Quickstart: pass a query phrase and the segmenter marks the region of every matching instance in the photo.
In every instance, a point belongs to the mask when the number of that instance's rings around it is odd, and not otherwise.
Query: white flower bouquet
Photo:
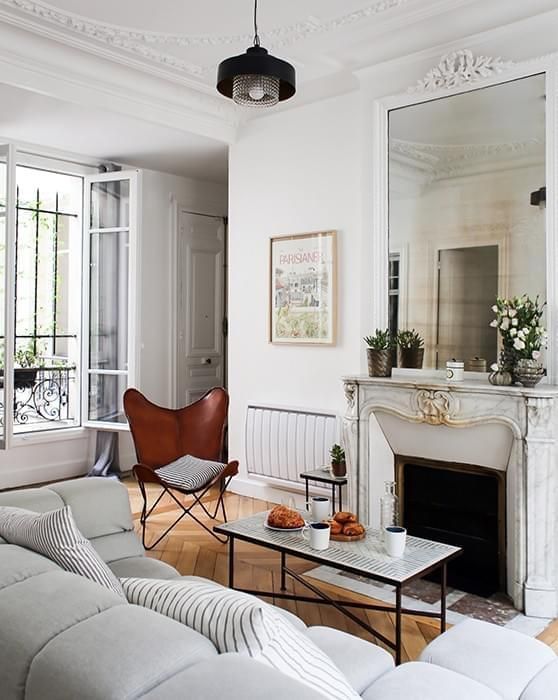
[[[533,301],[526,294],[519,297],[514,297],[510,299],[498,298],[492,309],[497,316],[490,325],[498,329],[502,338],[504,348],[503,355],[516,361],[520,359],[527,359],[540,360],[541,350],[547,346],[547,334],[545,328],[540,324],[546,303],[541,303],[538,295]]]

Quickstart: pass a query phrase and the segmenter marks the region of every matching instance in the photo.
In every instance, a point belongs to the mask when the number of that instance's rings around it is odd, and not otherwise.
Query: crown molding
[[[156,97],[149,94],[149,78],[143,85],[141,80],[136,80],[132,85],[128,82],[110,83],[102,78],[96,79],[87,78],[56,65],[38,61],[8,50],[0,44],[0,70],[4,83],[73,103],[100,107],[104,106],[112,111],[160,124],[179,130],[185,130],[229,143],[234,141],[242,116],[232,105],[196,91],[181,88],[180,101],[172,99],[177,93],[173,90],[166,90],[167,98],[160,94]]]
[[[494,57],[480,55],[476,56],[468,49],[460,49],[443,55],[437,65],[428,71],[424,78],[420,79],[415,86],[409,88],[408,92],[415,93],[434,92],[441,89],[450,90],[475,83],[495,76],[513,67],[514,63],[510,61],[504,61],[499,57]]]
[[[151,45],[159,44],[185,47],[198,46],[224,46],[240,43],[251,43],[254,36],[250,33],[231,35],[194,35],[160,32],[126,27],[94,20],[80,14],[60,9],[40,0],[0,0],[0,4],[13,8],[31,16],[106,43],[115,43],[120,46],[121,41],[139,42]],[[262,34],[276,45],[295,44],[311,35],[329,33],[384,13],[410,4],[413,0],[377,0],[365,7],[355,11],[324,20],[314,17],[308,17],[304,20],[272,29]],[[465,0],[445,0],[443,4],[461,3]]]
[[[493,170],[500,170],[539,164],[544,162],[545,150],[544,142],[536,138],[526,140],[494,143],[449,145],[414,142],[395,138],[391,138],[389,143],[390,157],[400,164],[414,169],[427,176],[427,182],[432,182],[437,180]]]
[[[193,35],[152,31],[94,20],[78,13],[59,9],[43,0],[0,0],[0,5],[6,8],[0,15],[3,20],[33,32],[39,32],[58,41],[75,45],[75,40],[79,38],[90,47],[95,44],[108,48],[112,60],[122,60],[122,53],[137,57],[140,63],[137,67],[149,63],[157,65],[172,74],[178,74],[201,80],[216,69],[216,64],[202,65],[188,61],[156,47],[163,47],[246,46],[252,44],[253,36],[249,33],[230,35]],[[272,50],[293,45],[317,36],[334,33],[399,9],[408,8],[407,15],[385,18],[389,25],[404,26],[470,3],[475,0],[433,0],[426,6],[417,4],[417,0],[377,0],[361,9],[326,19],[310,16],[300,21],[271,29],[262,33],[266,45]]]

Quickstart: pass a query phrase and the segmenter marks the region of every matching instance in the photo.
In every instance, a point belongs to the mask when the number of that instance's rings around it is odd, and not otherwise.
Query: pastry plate
[[[350,536],[341,534],[335,535],[331,534],[330,539],[334,541],[349,542],[363,540],[366,536],[366,532],[359,535]]]
[[[276,527],[269,525],[267,519],[264,523],[264,526],[268,529],[275,531],[284,532],[288,531],[289,532],[294,532],[301,531],[305,526],[306,525],[294,528],[282,528]]]

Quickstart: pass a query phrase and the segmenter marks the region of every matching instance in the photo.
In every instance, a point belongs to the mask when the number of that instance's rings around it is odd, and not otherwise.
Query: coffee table
[[[281,591],[285,591],[287,575],[311,591],[314,597],[268,591],[237,589],[257,596],[270,597],[331,605],[395,651],[396,664],[401,663],[402,616],[406,614],[440,619],[440,631],[444,632],[446,628],[446,574],[448,562],[461,553],[461,548],[414,537],[408,537],[404,556],[400,558],[389,557],[385,552],[377,530],[367,527],[366,536],[363,540],[352,542],[331,542],[328,550],[316,551],[302,537],[300,531],[293,532],[270,530],[265,525],[267,511],[252,516],[215,526],[214,531],[229,537],[229,587],[234,589],[234,550],[235,540],[246,541],[279,552],[281,559]],[[375,581],[389,584],[395,587],[395,606],[343,601],[333,599],[287,566],[287,556],[292,556],[354,574]],[[437,569],[441,569],[441,599],[439,612],[407,609],[402,607],[402,588],[406,584]],[[356,616],[349,608],[390,612],[395,614],[395,639],[390,639]]]

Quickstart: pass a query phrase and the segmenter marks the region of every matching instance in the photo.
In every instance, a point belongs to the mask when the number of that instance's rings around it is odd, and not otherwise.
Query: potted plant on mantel
[[[396,340],[398,348],[398,367],[405,368],[421,369],[423,364],[424,352],[424,340],[417,331],[413,330],[402,330],[397,333]]]
[[[346,474],[346,463],[345,452],[343,448],[338,444],[334,444],[330,449],[331,463],[331,469],[333,476],[338,477],[344,477]]]
[[[393,346],[393,340],[389,330],[376,329],[374,335],[364,337],[364,340],[367,345],[367,355],[369,376],[374,377],[391,377],[392,371],[392,366],[391,349]]]
[[[514,381],[519,381],[523,386],[533,387],[541,380],[545,372],[543,365],[540,361],[541,351],[547,344],[547,332],[540,322],[544,312],[545,303],[541,303],[538,296],[533,300],[525,294],[520,297],[514,297],[510,299],[498,298],[492,309],[497,317],[489,324],[500,331],[503,348],[500,355],[499,370],[511,373]]]

